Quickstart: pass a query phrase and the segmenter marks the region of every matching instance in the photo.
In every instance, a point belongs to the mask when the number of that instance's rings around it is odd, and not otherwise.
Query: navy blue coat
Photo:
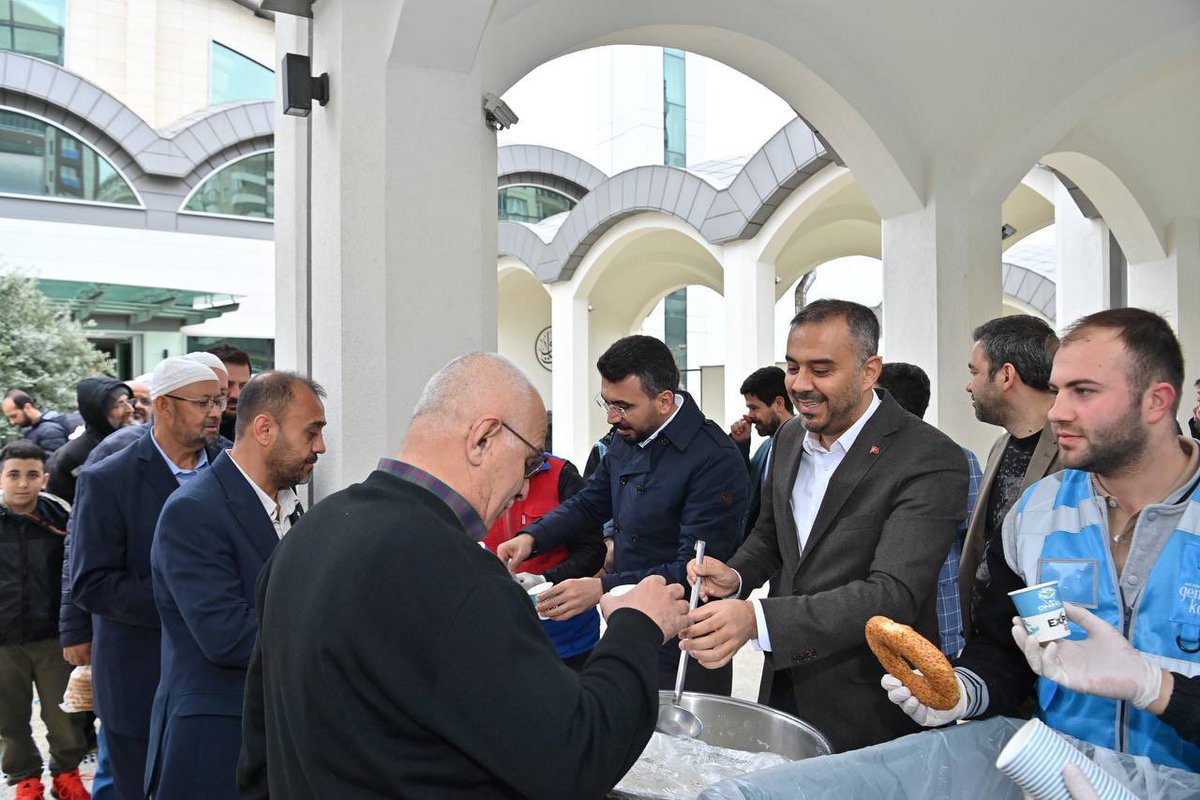
[[[257,631],[254,581],[278,543],[276,531],[260,500],[227,452],[220,454],[211,468],[187,483],[167,501],[160,517],[151,553],[154,594],[162,621],[162,674],[154,700],[146,786],[156,796],[181,800],[237,799],[236,770],[241,741],[242,710],[247,671]]]
[[[742,523],[749,491],[748,471],[734,442],[717,424],[705,419],[692,396],[682,392],[685,402],[665,429],[645,449],[614,435],[603,459],[582,490],[527,528],[542,552],[572,539],[575,534],[612,520],[615,572],[600,578],[606,591],[617,585],[637,582],[650,574],[663,575],[669,583],[686,583],[686,564],[693,556],[696,539],[706,540],[706,554],[726,562],[742,540]]]
[[[160,648],[160,623],[150,579],[150,551],[153,534],[162,506],[179,485],[150,436],[143,436],[138,442],[80,473],[72,516],[71,586],[73,602],[93,615],[94,634],[92,651],[94,698],[97,713],[109,729],[121,736],[143,738],[148,735],[151,703],[159,678]]]

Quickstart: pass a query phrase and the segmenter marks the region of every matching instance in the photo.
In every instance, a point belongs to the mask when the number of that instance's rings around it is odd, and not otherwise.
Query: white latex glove
[[[967,689],[961,677],[956,676],[959,686],[959,701],[953,708],[946,710],[933,709],[920,702],[902,682],[889,673],[885,673],[881,679],[880,684],[887,692],[889,700],[897,705],[917,723],[925,727],[938,727],[955,722],[963,718],[966,714],[968,699]]]
[[[1106,622],[1080,606],[1063,603],[1068,619],[1084,628],[1088,638],[1081,640],[1057,640],[1043,645],[1027,634],[1019,618],[1014,618],[1013,637],[1024,653],[1027,661],[1034,672],[1068,689],[1088,694],[1132,702],[1138,709],[1144,709],[1158,697],[1162,683],[1162,670],[1136,651],[1122,634]]]
[[[543,575],[525,572],[521,572],[514,575],[514,579],[524,588],[527,590],[539,585],[547,582]]]
[[[1076,764],[1068,763],[1063,767],[1062,775],[1068,794],[1072,800],[1100,800],[1099,796],[1087,775]]]

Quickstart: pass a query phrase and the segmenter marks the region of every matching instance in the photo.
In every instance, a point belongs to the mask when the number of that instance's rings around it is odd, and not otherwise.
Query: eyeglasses
[[[524,479],[530,479],[544,466],[548,459],[545,452],[531,443],[505,422],[501,421],[502,426],[533,451],[537,455],[526,459],[525,466]]]
[[[190,398],[168,394],[163,395],[163,396],[191,404],[203,412],[215,407],[220,410],[224,410],[227,403],[227,398],[223,397],[215,397]]]
[[[602,395],[598,393],[594,399],[597,405],[607,413],[615,413],[622,419],[626,418],[627,412],[635,406],[623,406],[605,401]]]

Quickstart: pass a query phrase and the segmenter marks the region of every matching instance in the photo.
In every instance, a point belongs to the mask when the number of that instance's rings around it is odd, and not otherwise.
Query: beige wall
[[[66,68],[93,82],[129,106],[154,128],[161,128],[208,105],[211,43],[212,39],[274,69],[274,24],[231,0],[69,0],[66,31]]]

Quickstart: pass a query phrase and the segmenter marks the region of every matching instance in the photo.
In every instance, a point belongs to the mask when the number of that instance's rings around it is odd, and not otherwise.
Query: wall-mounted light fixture
[[[1002,240],[1009,238],[1017,232],[1017,228],[1007,223],[1003,223],[1001,230],[1001,236]]]
[[[290,53],[284,56],[281,66],[282,86],[282,98],[285,114],[294,116],[307,117],[311,111],[314,100],[322,106],[326,105],[329,99],[329,87],[328,74],[324,73],[316,77],[311,76],[311,63],[309,57]]]

